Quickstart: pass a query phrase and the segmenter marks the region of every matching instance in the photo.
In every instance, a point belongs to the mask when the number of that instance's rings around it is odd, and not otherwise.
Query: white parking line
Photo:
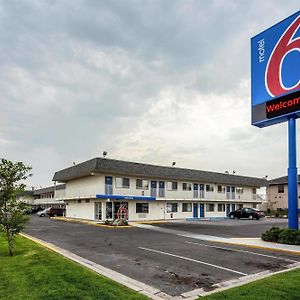
[[[298,262],[298,261],[290,259],[284,258],[282,258],[274,256],[258,253],[245,250],[235,249],[210,245],[198,243],[193,242],[185,241],[186,244],[190,244],[213,248],[225,250],[229,250],[229,251],[245,253],[254,255],[266,257],[274,259],[290,261],[291,262]]]
[[[148,248],[141,247],[137,247],[140,249],[151,252],[158,253],[174,257],[185,260],[197,263],[202,264],[216,268],[230,272],[245,276],[249,275],[248,274],[237,271],[220,266],[197,260],[190,258],[173,254],[157,250]]]

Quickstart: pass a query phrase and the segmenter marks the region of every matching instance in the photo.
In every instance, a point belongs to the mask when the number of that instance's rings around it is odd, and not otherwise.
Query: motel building
[[[227,217],[229,212],[241,207],[251,207],[255,208],[262,202],[257,193],[257,189],[268,184],[265,179],[190,169],[154,165],[103,158],[95,158],[56,172],[52,180],[58,183],[65,183],[64,196],[55,200],[64,202],[66,206],[66,217],[100,221],[114,220],[121,205],[128,209],[128,221],[175,219]]]
[[[287,210],[288,208],[288,177],[286,176],[282,176],[284,177],[279,177],[268,181],[267,192],[267,208],[271,210],[271,211],[282,210]],[[300,175],[298,175],[298,204],[299,214],[300,212]]]

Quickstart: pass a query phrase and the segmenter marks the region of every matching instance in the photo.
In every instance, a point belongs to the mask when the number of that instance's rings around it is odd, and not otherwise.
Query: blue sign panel
[[[268,126],[285,121],[291,116],[300,117],[300,10],[298,12],[252,38],[251,41],[251,95],[252,117],[252,124],[259,127]]]

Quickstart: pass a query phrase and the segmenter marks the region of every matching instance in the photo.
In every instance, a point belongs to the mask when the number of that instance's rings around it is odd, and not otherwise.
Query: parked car
[[[35,207],[32,207],[31,209],[31,213],[36,213],[40,211],[41,211],[45,210],[39,206]]]
[[[65,209],[63,208],[57,208],[51,207],[48,212],[47,212],[50,217],[57,216],[63,216],[65,211]]]
[[[49,212],[50,208],[48,208],[41,211],[39,211],[35,214],[38,215],[36,216],[43,217],[48,215],[48,210]]]
[[[263,211],[259,211],[258,209],[250,208],[240,208],[236,210],[231,212],[230,212],[228,216],[232,219],[236,218],[240,219],[241,218],[247,218],[251,220],[256,219],[258,220],[264,217]]]

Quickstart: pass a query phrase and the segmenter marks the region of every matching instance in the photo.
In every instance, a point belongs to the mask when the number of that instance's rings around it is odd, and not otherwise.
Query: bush
[[[278,227],[275,226],[273,227],[265,232],[266,233],[263,233],[261,237],[263,239],[261,240],[272,242],[277,242],[279,237],[280,232],[281,234],[281,229]]]
[[[288,228],[284,228],[283,230],[282,228],[278,238],[278,243],[287,244],[291,244],[300,245],[300,231],[298,230]]]
[[[300,245],[300,230],[298,230],[287,228],[272,227],[272,228],[263,233],[261,237],[263,241],[275,242],[285,244]]]

